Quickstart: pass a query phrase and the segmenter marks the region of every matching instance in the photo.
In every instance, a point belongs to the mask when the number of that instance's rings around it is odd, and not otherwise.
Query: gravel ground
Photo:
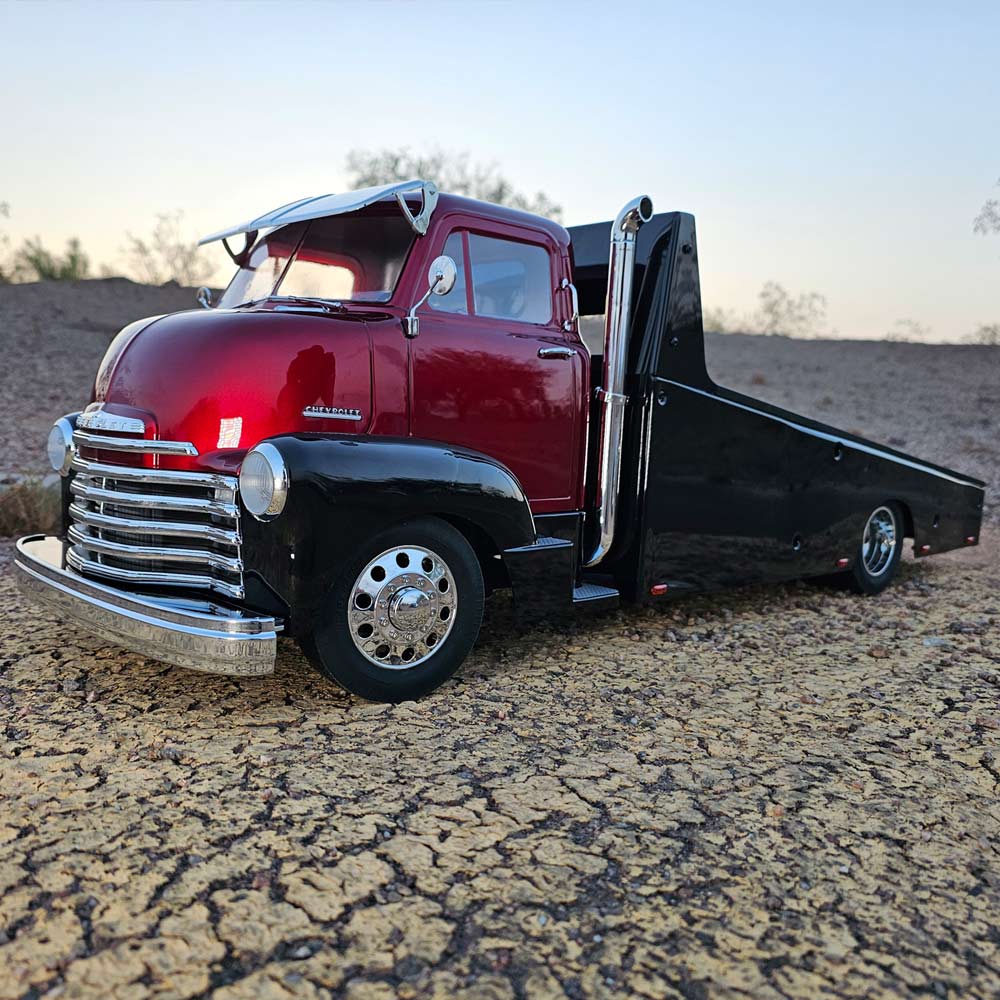
[[[1000,989],[1000,540],[991,524],[981,547],[903,565],[899,583],[876,600],[805,585],[753,588],[529,632],[516,630],[503,597],[491,601],[481,642],[457,680],[420,704],[369,706],[324,683],[286,646],[274,676],[254,681],[201,676],[110,648],[24,607],[9,579],[10,543],[0,544],[0,998],[348,997],[352,1000],[539,997],[997,997]],[[725,337],[709,341],[719,380],[905,447],[997,483],[997,353],[976,349]],[[65,315],[83,315],[72,299],[98,286],[108,297],[103,311],[87,307],[104,328],[60,337],[39,320],[45,289],[0,289],[0,323],[17,314],[38,332],[13,331],[0,413],[7,468],[27,472],[37,460],[19,441],[78,400],[108,337],[128,319],[159,310],[157,291],[102,282],[56,290]],[[91,351],[81,368],[64,360],[67,339]],[[115,305],[115,288],[148,298],[136,308]]]

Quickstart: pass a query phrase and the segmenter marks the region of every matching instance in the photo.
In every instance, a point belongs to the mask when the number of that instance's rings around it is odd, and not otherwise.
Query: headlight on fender
[[[68,475],[75,452],[75,448],[72,438],[74,429],[72,420],[66,417],[61,417],[53,426],[49,434],[47,442],[47,453],[52,468],[62,476]]]
[[[277,517],[285,506],[289,485],[288,471],[280,452],[272,445],[266,442],[257,445],[246,454],[239,475],[239,488],[243,504],[250,514],[259,520],[266,521]]]

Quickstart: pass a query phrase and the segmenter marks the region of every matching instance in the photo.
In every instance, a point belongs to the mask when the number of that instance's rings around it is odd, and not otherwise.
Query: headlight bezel
[[[76,447],[73,441],[73,436],[76,414],[72,419],[67,416],[61,417],[52,425],[46,443],[46,450],[52,470],[64,478],[71,470],[73,460],[76,454]],[[53,447],[54,437],[58,448],[59,464],[53,459],[56,451]]]
[[[289,478],[287,466],[279,450],[269,442],[261,442],[249,450],[244,457],[239,474],[239,489],[241,501],[244,507],[255,519],[265,522],[273,520],[280,515],[286,504],[289,487]],[[267,494],[261,489],[262,484],[267,486]],[[263,469],[257,468],[258,462],[263,462]],[[255,482],[250,477],[259,477]]]

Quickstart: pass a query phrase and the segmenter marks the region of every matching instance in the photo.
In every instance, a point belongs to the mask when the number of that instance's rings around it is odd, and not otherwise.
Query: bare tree
[[[987,199],[973,223],[974,232],[986,235],[992,233],[1000,233],[1000,199]],[[996,186],[1000,186],[999,179]]]
[[[195,240],[186,240],[180,231],[184,213],[179,210],[172,213],[158,214],[156,226],[148,239],[137,238],[130,232],[126,233],[127,244],[124,251],[130,268],[137,280],[147,284],[160,285],[170,280],[184,286],[196,286],[209,279],[215,268],[205,260]]]
[[[355,150],[348,154],[346,163],[350,186],[355,189],[417,178],[433,180],[441,190],[527,211],[559,221],[563,210],[540,191],[529,197],[517,191],[500,173],[495,163],[483,164],[470,163],[469,153],[449,153],[435,149],[422,155],[405,150],[384,149],[375,151]]]

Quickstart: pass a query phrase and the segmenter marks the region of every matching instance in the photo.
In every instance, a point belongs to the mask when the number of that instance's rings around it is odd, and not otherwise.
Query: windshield
[[[229,308],[270,297],[313,298],[339,301],[386,302],[390,299],[414,237],[413,229],[401,214],[394,212],[390,214],[360,213],[329,217],[283,227],[259,239],[250,253],[247,263],[240,267],[219,302],[219,308]]]

